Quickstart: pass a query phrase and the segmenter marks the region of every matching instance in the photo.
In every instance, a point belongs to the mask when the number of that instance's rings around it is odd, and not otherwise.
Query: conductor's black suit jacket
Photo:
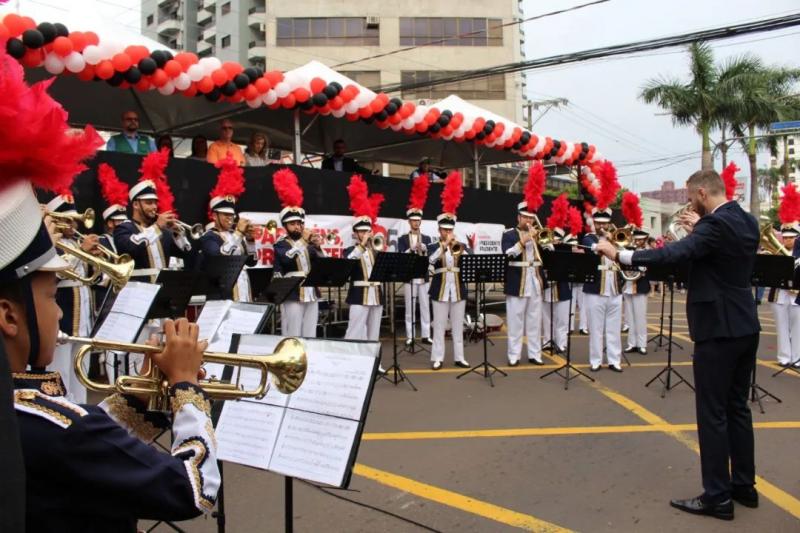
[[[686,307],[690,336],[695,343],[713,339],[743,337],[757,333],[760,329],[751,283],[752,273],[759,241],[759,229],[755,218],[741,209],[738,203],[732,201],[721,205],[712,213],[701,217],[691,234],[679,241],[666,244],[663,248],[637,251],[632,254],[632,264],[644,266],[661,263],[679,264],[688,262],[689,268],[687,303]]]

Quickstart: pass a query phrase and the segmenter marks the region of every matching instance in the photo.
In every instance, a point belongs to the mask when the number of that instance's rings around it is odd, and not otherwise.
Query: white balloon
[[[267,105],[271,105],[275,103],[277,100],[277,96],[276,91],[272,89],[268,91],[262,96],[262,101]]]
[[[49,52],[46,56],[44,60],[44,67],[47,72],[55,75],[60,74],[64,71],[65,66],[62,58],[53,52]]]
[[[402,126],[406,129],[410,129],[414,127],[415,125],[415,121],[414,123],[413,117],[408,117],[401,122]]]
[[[427,110],[425,109],[421,106],[417,106],[412,116],[414,122],[417,123],[421,122],[425,116]]]
[[[187,89],[191,86],[191,81],[187,73],[180,73],[174,80],[174,85],[176,89],[182,91]]]
[[[102,54],[101,50],[98,46],[94,45],[89,45],[84,48],[83,52],[83,56],[87,64],[92,65],[97,65],[102,59]]]
[[[374,98],[374,95],[369,93],[369,91],[361,90],[354,100],[357,104],[359,108],[362,108],[369,104]]]
[[[86,63],[83,56],[78,52],[74,51],[64,58],[64,62],[66,69],[73,73],[77,73],[82,71],[85,67]]]
[[[208,57],[206,58],[201,58],[198,63],[203,67],[205,76],[210,76],[213,72],[221,67],[222,63],[218,58],[214,57]]]
[[[285,73],[282,82],[286,83],[290,87],[290,91],[303,85],[303,81],[300,74],[290,71]]]
[[[261,106],[262,102],[261,98],[254,98],[256,99],[248,100],[246,101],[247,105],[252,108],[257,108]]]
[[[344,116],[346,112],[343,106],[338,109],[330,111],[332,115],[337,118],[340,118]]]
[[[196,82],[202,79],[205,75],[205,71],[203,67],[199,64],[193,64],[188,68],[186,73],[192,82]]]
[[[274,88],[275,93],[279,98],[283,98],[287,96],[291,91],[291,87],[284,81],[279,82]]]
[[[170,95],[174,93],[175,87],[172,81],[169,81],[161,87],[158,88],[158,91],[163,95]]]
[[[355,101],[351,100],[351,101],[344,105],[343,108],[344,109],[346,113],[356,113],[358,110],[358,106],[355,102]]]

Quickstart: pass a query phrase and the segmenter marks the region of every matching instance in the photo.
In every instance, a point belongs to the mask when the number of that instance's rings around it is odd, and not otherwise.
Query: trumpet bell
[[[69,222],[83,223],[84,227],[88,229],[93,227],[95,222],[95,212],[92,208],[88,208],[82,213],[64,213],[52,211],[47,211],[45,214],[58,223],[63,224]]]
[[[783,245],[775,234],[775,232],[771,224],[766,224],[761,227],[760,234],[760,245],[769,255],[781,255],[791,257],[792,253]]]
[[[95,256],[77,247],[61,242],[55,242],[56,247],[64,252],[77,258],[86,263],[94,269],[94,275],[87,277],[83,277],[79,275],[72,270],[67,270],[63,272],[66,277],[87,284],[93,284],[98,282],[103,274],[108,277],[115,291],[121,289],[128,281],[135,267],[135,264],[131,257],[126,254],[117,257],[117,261],[107,259]]]
[[[464,253],[464,248],[463,244],[457,241],[451,245],[451,253],[455,256],[459,256]]]
[[[382,234],[378,234],[373,237],[371,241],[371,245],[374,250],[379,252],[385,250],[385,240]]]

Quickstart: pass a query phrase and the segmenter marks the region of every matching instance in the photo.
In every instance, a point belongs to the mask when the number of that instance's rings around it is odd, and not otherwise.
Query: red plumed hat
[[[463,198],[463,184],[461,176],[458,171],[451,171],[446,178],[441,196],[442,208],[442,212],[437,218],[438,227],[449,229],[455,228],[457,210]]]
[[[627,223],[637,228],[641,228],[643,225],[643,215],[639,198],[636,194],[630,191],[623,192],[621,207],[621,210],[624,218],[626,219]]]
[[[778,210],[778,216],[779,220],[782,225],[789,224],[796,224],[800,219],[800,193],[794,184],[791,183],[784,186],[781,190],[783,194]]]
[[[566,229],[568,224],[569,218],[568,209],[569,211],[569,202],[567,197],[567,193],[561,193],[553,202],[551,208],[551,214],[547,220],[547,227],[551,229],[559,228]]]
[[[357,173],[351,176],[347,191],[350,199],[349,208],[356,218],[353,227],[354,231],[371,229],[373,224],[376,222],[380,207],[385,197],[380,193],[369,194],[367,184],[363,177]]]
[[[544,166],[541,161],[536,161],[531,164],[528,173],[528,178],[523,192],[524,196],[524,201],[518,204],[518,213],[528,216],[533,216],[543,203],[543,193],[545,189],[546,173]]]
[[[97,171],[102,195],[108,206],[103,212],[103,220],[107,220],[111,218],[122,220],[126,219],[126,208],[128,201],[129,188],[127,184],[119,179],[113,167],[106,163],[101,163],[98,167]]]
[[[281,221],[284,225],[289,222],[294,221],[305,221],[305,212],[302,207],[304,199],[303,192],[296,174],[290,168],[283,168],[273,173],[273,185],[282,207],[280,214]]]
[[[576,236],[580,234],[584,224],[583,221],[583,217],[580,210],[574,206],[570,206],[568,210],[568,223],[570,235],[571,234]]]
[[[740,170],[735,163],[731,162],[725,167],[720,175],[725,186],[726,199],[729,201],[734,198],[737,184],[737,181],[735,177],[736,173]]]
[[[606,160],[598,165],[596,173],[600,184],[600,188],[597,199],[597,210],[605,210],[613,203],[620,188],[620,185],[617,178],[617,171],[613,164]]]
[[[427,200],[427,197],[430,186],[430,182],[427,175],[422,175],[413,180],[409,197],[409,201],[406,214],[408,219],[421,219],[423,215],[423,210]]]
[[[216,162],[215,165],[219,170],[217,183],[210,193],[211,198],[209,204],[210,211],[217,211],[225,213],[235,214],[235,205],[238,199],[245,190],[244,181],[244,171],[229,153],[225,158]]]

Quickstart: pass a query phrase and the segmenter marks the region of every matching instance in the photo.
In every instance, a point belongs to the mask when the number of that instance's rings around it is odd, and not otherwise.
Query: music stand
[[[264,294],[273,276],[274,269],[267,267],[254,267],[245,269],[249,279],[253,301],[257,302],[265,298]]]
[[[541,252],[541,256],[544,269],[546,272],[545,277],[550,293],[549,309],[550,317],[549,338],[550,340],[541,347],[542,351],[548,350],[550,352],[551,356],[560,352],[554,337],[554,325],[555,321],[554,310],[554,289],[558,283],[552,280],[548,269],[549,259],[545,258],[555,251],[543,249]],[[545,289],[543,286],[542,290],[544,294]]]
[[[654,264],[647,267],[648,278],[655,281],[664,281],[665,285],[662,292],[666,291],[667,285],[670,292],[669,305],[667,347],[667,365],[655,376],[645,384],[645,388],[658,379],[663,384],[661,398],[665,398],[666,392],[684,383],[693,391],[695,390],[692,384],[687,381],[672,365],[672,349],[673,345],[683,348],[672,340],[673,332],[674,308],[674,282],[685,282],[688,278],[688,263],[685,264]],[[672,379],[673,373],[677,379],[673,384]],[[666,377],[661,376],[666,372]],[[663,321],[663,310],[662,312],[662,323]]]
[[[781,289],[791,289],[795,278],[794,265],[794,258],[789,256],[756,254],[751,281],[753,285]],[[769,397],[782,404],[780,399],[759,385],[756,380],[757,361],[754,365],[751,383],[750,401],[758,404],[762,415],[764,411],[762,399]],[[772,374],[774,377],[789,369],[797,371],[791,364]]]
[[[456,380],[473,372],[480,374],[494,387],[492,376],[496,371],[507,377],[507,373],[488,362],[488,353],[487,348],[488,336],[486,327],[485,294],[485,283],[504,282],[508,258],[505,254],[473,254],[460,257],[459,265],[461,278],[465,283],[475,283],[476,307],[481,311],[483,323],[483,362],[456,376]]]
[[[411,306],[412,310],[411,327],[412,334],[411,339],[411,344],[401,350],[413,355],[419,351],[425,351],[430,352],[430,350],[416,340],[416,322],[415,318],[416,314],[416,299],[413,281],[415,279],[424,279],[427,283],[430,264],[427,255],[408,254],[415,257],[413,269],[413,278],[408,282],[411,286]]]
[[[395,385],[402,381],[406,381],[413,390],[417,392],[417,389],[399,365],[398,361],[396,315],[396,300],[394,292],[394,283],[399,282],[403,283],[411,281],[416,273],[415,267],[418,262],[418,255],[394,252],[378,253],[368,281],[372,282],[391,283],[391,290],[388,291],[391,302],[392,317],[394,317],[392,325],[393,349],[393,363],[380,377],[387,380]],[[392,377],[388,377],[391,372]]]
[[[650,281],[659,281],[664,282],[661,292],[661,304],[659,324],[659,333],[647,340],[647,344],[652,342],[657,344],[653,351],[656,352],[665,345],[673,345],[682,350],[682,346],[664,334],[664,324],[666,293],[668,279],[670,272],[677,272],[679,277],[672,280],[683,282],[688,280],[688,263],[673,265],[671,271],[665,271],[657,265],[651,265],[647,270],[647,276]],[[673,287],[670,283],[670,297],[672,306]]]
[[[320,257],[313,257],[311,261],[311,269],[303,284],[304,287],[323,287],[340,289],[349,281],[352,270],[359,264],[359,260],[355,259]],[[322,324],[323,334],[327,335],[327,324]]]
[[[165,270],[159,272],[156,283],[162,286],[147,315],[147,319],[164,318],[176,318],[184,315],[188,304],[193,295],[198,294],[197,289],[202,287],[199,281],[201,274],[195,271]]]
[[[600,258],[594,253],[581,253],[554,251],[548,255],[547,263],[548,275],[555,281],[566,281],[570,283],[592,283],[596,280]],[[567,390],[571,380],[581,376],[593,382],[596,380],[580,370],[571,363],[571,335],[567,335],[566,360],[561,366],[542,375],[539,379],[543,379],[554,373],[564,379],[564,389]],[[568,323],[572,321],[572,291],[570,291],[569,319]]]
[[[207,300],[228,300],[233,298],[233,288],[237,282],[239,276],[249,256],[245,255],[217,255],[203,257],[201,272],[205,275],[205,291]]]

